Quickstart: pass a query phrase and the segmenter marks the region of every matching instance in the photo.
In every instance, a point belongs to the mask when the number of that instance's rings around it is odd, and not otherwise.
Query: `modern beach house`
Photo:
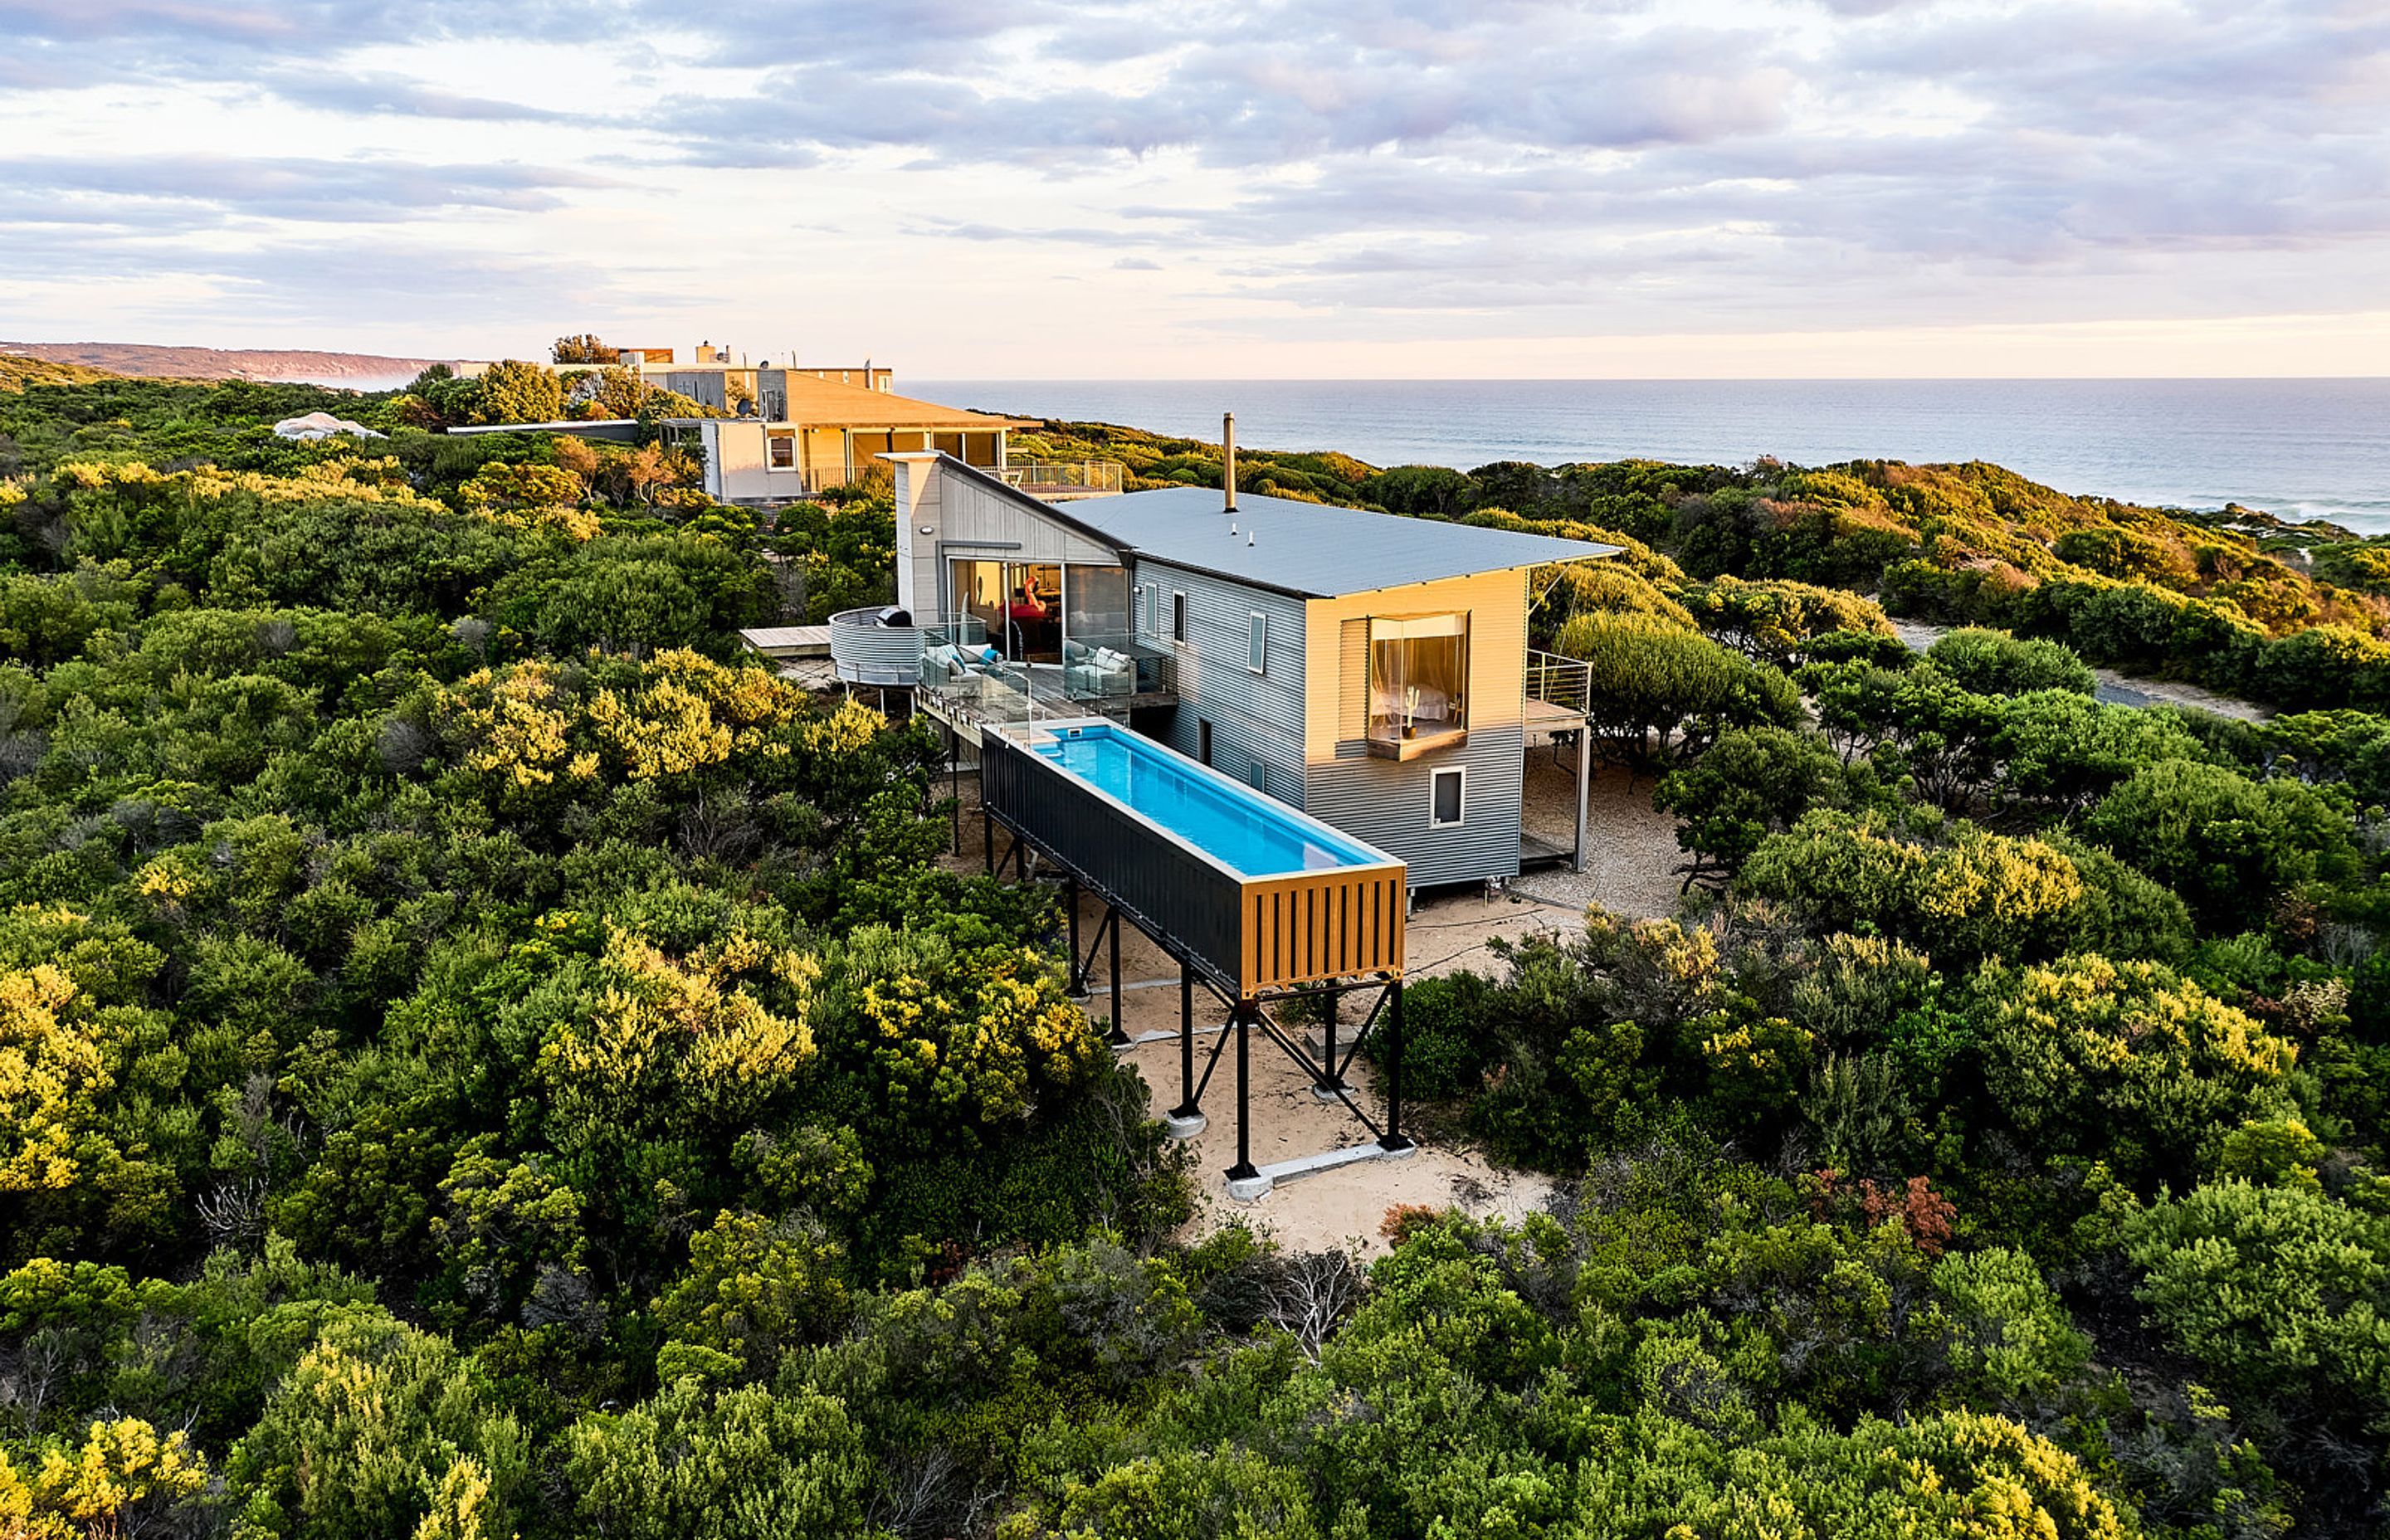
[[[1001,479],[1015,472],[1009,460],[1009,434],[1039,424],[939,404],[799,371],[764,369],[757,415],[723,418],[673,418],[664,429],[669,441],[702,449],[706,493],[717,502],[767,506],[812,496],[859,479],[891,453],[940,453]]]
[[[992,728],[1048,720],[1109,718],[1405,863],[1410,888],[1495,880],[1519,873],[1523,855],[1583,859],[1583,806],[1574,851],[1529,850],[1523,837],[1523,775],[1530,737],[1574,737],[1583,755],[1584,667],[1529,650],[1527,626],[1536,570],[1615,555],[1613,546],[1190,486],[1054,503],[945,453],[895,452],[898,616],[860,610],[832,618],[831,647],[842,677],[857,683],[914,684],[917,706],[974,745]]]
[[[1224,491],[1185,486],[1065,500],[935,449],[893,452],[898,604],[833,614],[828,632],[834,672],[849,684],[898,687],[977,763],[987,869],[1061,879],[1072,994],[1092,996],[1096,957],[1109,944],[1113,1041],[1124,1047],[1121,930],[1134,925],[1179,966],[1178,1090],[1163,1124],[1178,1138],[1204,1129],[1203,1095],[1231,1044],[1238,1140],[1226,1191],[1253,1200],[1284,1178],[1409,1150],[1400,1116],[1407,918],[1413,889],[1504,879],[1532,855],[1584,862],[1588,747],[1586,666],[1532,651],[1527,630],[1539,571],[1617,554],[1607,545],[1237,493],[1232,420],[1224,427]],[[1321,1101],[1339,1103],[1376,1137],[1265,1165],[1253,1159],[1250,1058],[1256,1038],[1294,1060]],[[1533,739],[1575,739],[1577,803],[1574,849],[1531,849],[1523,817],[1525,755]],[[1393,1039],[1380,1122],[1345,1077],[1356,1050],[1381,1029]],[[1320,1035],[1305,1041],[1272,1011],[1298,998],[1312,1007]],[[1198,1032],[1199,988],[1227,1007],[1224,1025]],[[1357,995],[1366,1008],[1339,1043],[1341,1003]],[[1083,946],[1083,903],[1099,908],[1093,943]]]

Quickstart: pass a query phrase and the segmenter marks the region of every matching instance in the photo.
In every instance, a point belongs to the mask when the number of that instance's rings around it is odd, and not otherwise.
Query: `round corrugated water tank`
[[[926,633],[906,623],[893,623],[886,618],[892,614],[910,620],[901,609],[887,607],[842,611],[830,616],[830,650],[836,676],[844,682],[880,686],[910,686],[918,684]]]

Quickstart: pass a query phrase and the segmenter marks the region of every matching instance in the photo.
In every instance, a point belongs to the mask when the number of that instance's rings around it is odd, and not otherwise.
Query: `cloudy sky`
[[[463,357],[533,352],[559,331],[594,328],[621,344],[727,340],[756,357],[893,361],[910,378],[2390,374],[2390,0],[1174,0],[1161,4],[881,0],[787,5],[525,0],[0,0],[0,338],[331,348]]]

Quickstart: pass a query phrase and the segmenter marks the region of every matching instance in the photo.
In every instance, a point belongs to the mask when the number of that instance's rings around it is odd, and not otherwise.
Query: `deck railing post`
[[[1237,1038],[1238,1161],[1226,1174],[1231,1183],[1252,1181],[1261,1174],[1250,1159],[1250,1097],[1249,1039],[1253,1007],[1251,1002],[1240,1000],[1233,1013],[1232,1027]]]
[[[1385,1133],[1380,1141],[1381,1147],[1389,1149],[1407,1149],[1414,1143],[1401,1133],[1401,1088],[1404,1048],[1404,985],[1398,979],[1391,985],[1392,996],[1389,1004],[1388,1114]]]

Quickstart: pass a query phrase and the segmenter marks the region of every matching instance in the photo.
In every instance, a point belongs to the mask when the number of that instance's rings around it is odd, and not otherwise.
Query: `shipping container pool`
[[[1400,977],[1407,871],[1401,861],[1114,722],[1096,717],[992,731],[982,748],[983,795],[996,822],[1025,839],[1244,999],[1266,990],[1356,976]]]
[[[1031,751],[1096,788],[1136,814],[1183,839],[1248,879],[1382,864],[1389,857],[1281,803],[1213,775],[1163,745],[1107,722],[1052,734]]]

